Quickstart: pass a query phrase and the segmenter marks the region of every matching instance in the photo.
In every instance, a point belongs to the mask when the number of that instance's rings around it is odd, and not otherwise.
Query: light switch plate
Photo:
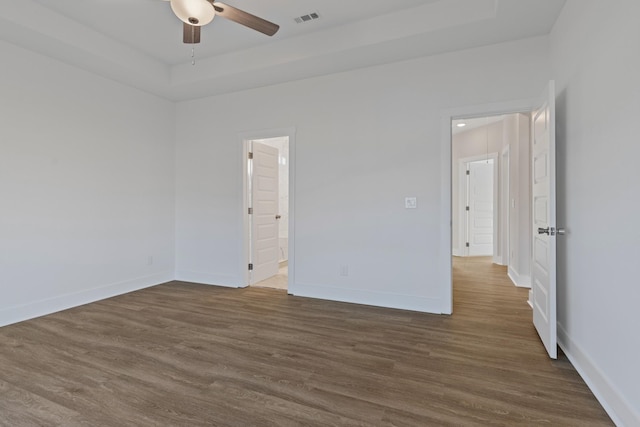
[[[416,209],[417,207],[417,198],[415,197],[406,197],[405,200],[405,208],[408,209]]]

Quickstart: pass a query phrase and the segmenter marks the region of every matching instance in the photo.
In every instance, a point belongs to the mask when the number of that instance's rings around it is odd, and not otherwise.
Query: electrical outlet
[[[349,269],[348,265],[341,264],[340,267],[339,272],[340,276],[345,276],[345,277],[349,275]]]
[[[417,207],[417,198],[415,197],[406,197],[405,200],[405,208],[408,209],[416,209]]]

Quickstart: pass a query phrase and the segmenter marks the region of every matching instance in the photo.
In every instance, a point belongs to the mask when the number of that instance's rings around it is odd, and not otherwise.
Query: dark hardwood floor
[[[611,421],[567,359],[549,360],[533,328],[525,290],[513,287],[504,269],[480,260],[456,260],[454,267],[454,316],[441,316],[287,296],[285,291],[255,288],[232,289],[173,282],[6,327],[0,328],[0,425],[5,426],[338,426],[515,426],[610,426]]]

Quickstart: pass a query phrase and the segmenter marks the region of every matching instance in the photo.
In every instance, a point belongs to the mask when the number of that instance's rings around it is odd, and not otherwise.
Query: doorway
[[[249,173],[249,208],[252,212],[249,218],[251,232],[250,251],[252,268],[250,274],[250,286],[287,289],[288,273],[288,227],[289,215],[288,211],[289,189],[289,140],[287,136],[273,138],[250,140]]]
[[[252,286],[288,290],[293,276],[293,246],[292,242],[293,198],[292,190],[293,186],[292,168],[293,158],[293,130],[285,130],[250,134],[243,137],[243,189],[244,241],[243,245],[246,273],[245,280],[246,286]]]
[[[487,117],[453,119],[451,125],[451,150],[452,156],[451,173],[452,185],[451,189],[452,211],[452,255],[460,257],[479,256],[489,256],[499,264],[501,251],[500,238],[502,234],[500,210],[500,190],[498,186],[500,174],[500,163],[499,154],[504,144],[504,123],[506,115]]]
[[[529,287],[530,244],[529,203],[530,187],[529,169],[530,153],[530,115],[526,113],[512,113],[485,117],[459,118],[451,120],[451,179],[452,267],[456,272],[462,268],[473,277],[473,269],[477,268],[477,274],[480,278],[490,266],[494,274],[499,274],[519,287]]]

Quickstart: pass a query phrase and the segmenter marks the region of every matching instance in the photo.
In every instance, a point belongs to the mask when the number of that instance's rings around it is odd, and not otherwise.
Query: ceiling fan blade
[[[217,15],[255,30],[269,36],[273,36],[279,29],[279,25],[273,23],[241,10],[217,1],[206,0],[212,3]]]
[[[183,43],[188,44],[195,44],[200,43],[201,30],[201,26],[194,26],[184,23],[183,24]]]

